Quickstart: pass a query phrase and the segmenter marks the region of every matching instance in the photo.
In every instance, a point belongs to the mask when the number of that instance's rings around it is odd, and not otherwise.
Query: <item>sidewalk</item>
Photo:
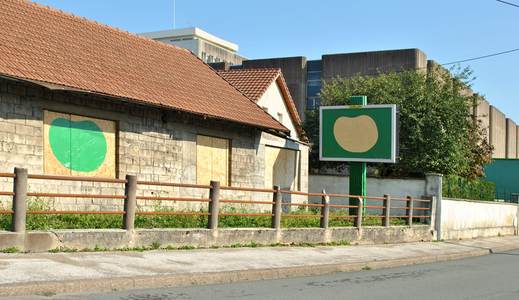
[[[69,253],[17,254],[0,254],[0,296],[71,293],[171,286],[180,285],[222,283],[244,280],[272,279],[286,277],[316,275],[341,271],[354,271],[370,268],[381,268],[420,263],[432,262],[476,256],[519,248],[519,236],[458,241],[413,243],[385,245],[329,247],[296,247],[250,248],[127,252]]]

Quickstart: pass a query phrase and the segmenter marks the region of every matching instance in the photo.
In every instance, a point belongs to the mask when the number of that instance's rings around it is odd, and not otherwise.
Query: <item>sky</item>
[[[407,48],[418,48],[425,52],[428,58],[441,63],[446,63],[519,48],[519,8],[492,0],[342,0],[175,0],[36,0],[36,2],[131,32],[137,33],[195,26],[239,45],[241,55],[251,59],[292,56],[305,56],[309,59],[319,59],[322,54],[342,53]],[[486,96],[487,100],[519,124],[519,51],[508,54],[464,63],[460,67],[471,66],[476,77],[473,83],[474,91]],[[518,5],[519,0],[506,0]]]

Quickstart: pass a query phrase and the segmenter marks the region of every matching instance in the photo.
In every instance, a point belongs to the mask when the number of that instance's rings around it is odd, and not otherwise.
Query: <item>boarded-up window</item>
[[[279,186],[283,189],[297,190],[300,188],[299,181],[299,152],[295,150],[266,146],[265,149],[265,188],[271,188],[275,185]]]
[[[198,135],[197,138],[197,184],[209,184],[211,180],[219,181],[221,185],[229,185],[229,140],[220,138]]]
[[[61,175],[86,176],[101,177],[116,177],[116,125],[114,121],[105,120],[63,113],[48,111],[44,111],[44,172],[48,174]]]

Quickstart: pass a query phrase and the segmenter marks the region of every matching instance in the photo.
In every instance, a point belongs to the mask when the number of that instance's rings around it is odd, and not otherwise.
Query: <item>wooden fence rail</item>
[[[0,173],[0,177],[13,179],[13,191],[0,191],[0,196],[12,196],[12,210],[0,210],[0,214],[12,214],[12,231],[20,233],[25,232],[27,214],[111,214],[123,216],[122,228],[128,230],[135,229],[135,215],[181,215],[208,216],[207,228],[213,230],[218,228],[219,216],[268,217],[272,218],[271,227],[275,229],[281,229],[282,218],[320,218],[320,228],[328,228],[330,219],[352,219],[355,227],[362,227],[363,218],[379,218],[382,226],[390,227],[392,218],[406,219],[406,226],[413,226],[413,219],[430,219],[434,199],[393,198],[389,195],[378,197],[369,196],[365,197],[345,194],[328,194],[324,190],[320,193],[308,193],[296,191],[281,190],[278,186],[268,189],[222,186],[217,181],[213,181],[208,185],[143,181],[138,181],[135,175],[127,175],[125,179],[116,179],[66,176],[35,175],[29,174],[25,168],[15,168],[14,173]],[[27,198],[36,196],[60,198],[82,198],[119,199],[124,201],[123,211],[61,211],[57,210],[43,211],[27,211]],[[40,193],[28,193],[29,180],[52,180],[112,183],[124,184],[124,195]],[[208,212],[170,211],[137,211],[137,200],[179,201],[190,202],[203,202],[208,203]],[[166,197],[137,196],[138,186],[162,186],[203,189],[209,190],[209,198]],[[272,205],[271,213],[241,213],[221,211],[219,203]],[[272,194],[272,200],[246,200],[220,199],[220,190],[254,192]],[[283,203],[283,194],[321,197],[321,203]],[[320,211],[313,214],[289,214],[283,213],[283,206],[310,208],[315,211]],[[356,201],[348,205],[336,204],[331,204],[331,198],[345,198]],[[338,210],[342,209],[353,210],[355,214],[343,215],[331,214],[330,209]],[[381,214],[365,214],[365,209],[382,210]],[[380,202],[376,205],[364,205],[365,199]],[[392,214],[392,210],[405,210],[405,215],[398,215]],[[415,207],[415,202],[425,203],[426,207]],[[423,214],[418,215],[414,212],[420,210]],[[399,205],[392,205],[395,201]]]

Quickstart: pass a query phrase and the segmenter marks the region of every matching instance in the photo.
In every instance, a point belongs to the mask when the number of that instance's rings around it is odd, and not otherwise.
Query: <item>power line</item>
[[[501,0],[497,0],[495,1],[499,2],[509,5],[516,7],[518,7],[519,9],[519,5],[509,2]]]
[[[501,52],[491,54],[477,57],[467,59],[456,61],[451,62],[442,64],[440,65],[449,65],[461,63],[471,61],[478,60],[495,56],[506,54],[514,52],[519,51],[519,48],[515,48],[517,49],[513,49]],[[519,5],[509,2],[501,0],[497,0],[495,1],[499,2],[519,8]]]
[[[443,65],[448,65],[461,63],[471,61],[478,60],[495,56],[506,54],[514,52],[519,51],[519,48],[515,48],[517,49],[513,49],[501,52],[495,53],[477,57],[467,59],[456,61],[440,64]]]

